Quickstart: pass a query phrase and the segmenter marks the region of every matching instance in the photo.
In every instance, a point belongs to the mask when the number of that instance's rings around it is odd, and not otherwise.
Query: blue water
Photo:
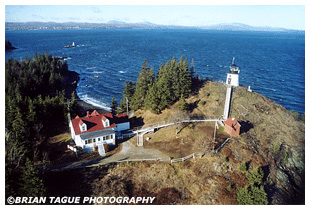
[[[271,99],[287,108],[301,113],[305,112],[305,32],[238,32],[185,29],[126,29],[110,30],[104,29],[102,30],[62,30],[40,31],[5,31],[6,38],[18,49],[11,52],[5,53],[5,59],[12,57],[19,60],[26,56],[33,57],[35,52],[40,53],[47,52],[55,56],[68,57],[67,62],[70,70],[80,73],[80,80],[77,90],[78,96],[83,100],[102,107],[109,107],[113,95],[120,101],[125,80],[136,81],[142,62],[146,59],[156,72],[161,62],[165,63],[174,56],[179,60],[179,56],[187,57],[190,63],[194,58],[195,71],[202,77],[213,77],[215,81],[225,81],[227,72],[233,57],[240,68],[240,86],[251,86],[251,89]],[[64,45],[72,45],[72,41],[76,44],[76,48],[63,48]]]

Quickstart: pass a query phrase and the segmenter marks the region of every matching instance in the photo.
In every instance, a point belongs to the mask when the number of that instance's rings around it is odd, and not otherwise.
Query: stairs
[[[105,152],[103,144],[98,144],[98,152],[100,156],[104,156],[105,154]]]
[[[137,146],[143,146],[143,134],[141,135],[137,134]]]

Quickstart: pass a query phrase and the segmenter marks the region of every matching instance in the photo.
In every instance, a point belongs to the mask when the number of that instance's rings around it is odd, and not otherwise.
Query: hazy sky
[[[67,6],[61,5],[60,6],[52,5],[37,6],[31,5],[5,5],[5,22],[16,22],[39,21],[45,22],[49,21],[60,22],[83,22],[104,23],[113,20],[118,20],[128,22],[142,22],[146,21],[158,24],[166,24],[192,26],[196,26],[209,25],[221,23],[242,23],[254,26],[262,26],[281,27],[291,29],[305,30],[305,6],[286,5],[266,6],[255,5],[251,6],[236,5],[234,6],[222,5],[218,6],[210,5],[195,6],[183,5],[172,5],[156,6],[148,5],[142,6],[132,5],[128,6],[122,5],[113,6],[109,5],[94,6],[78,5]]]

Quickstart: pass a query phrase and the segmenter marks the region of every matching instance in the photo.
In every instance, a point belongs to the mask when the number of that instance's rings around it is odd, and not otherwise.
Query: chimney
[[[87,117],[90,117],[89,111],[87,111]]]

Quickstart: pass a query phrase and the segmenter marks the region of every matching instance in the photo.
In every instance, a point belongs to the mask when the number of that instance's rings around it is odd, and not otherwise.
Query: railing
[[[201,156],[201,154],[199,153],[194,153],[192,154],[191,154],[182,158],[172,159],[171,158],[171,163],[178,162],[182,162],[186,160],[191,158],[195,158],[195,156]]]
[[[181,120],[177,121],[164,121],[159,123],[149,124],[141,126],[135,127],[134,128],[129,130],[135,133],[142,132],[153,129],[170,126],[173,125],[183,123],[199,122],[214,121],[219,121],[223,120],[223,116],[214,116],[208,117],[204,116],[201,116],[197,117],[191,117],[188,119]]]
[[[175,159],[171,159],[171,163],[182,162],[186,160],[191,158],[195,158],[195,156],[200,156],[200,158],[201,158],[208,153],[218,153],[230,139],[231,139],[233,138],[228,138],[215,150],[209,150],[203,153],[193,153],[187,156],[180,158]]]
[[[159,162],[161,161],[166,162],[170,160],[164,160],[161,158],[156,158],[152,159],[129,159],[125,160],[113,161],[105,163],[100,163],[84,166],[77,166],[73,168],[84,168],[84,167],[88,168],[107,165],[118,163],[122,163],[137,162],[139,162],[154,161]]]
[[[83,164],[82,165],[74,166],[70,167],[70,169],[81,168],[89,168],[94,167],[107,165],[116,163],[120,163],[127,162],[127,163],[132,162],[138,162],[153,161],[160,162],[158,161],[174,163],[178,162],[182,162],[191,158],[195,158],[195,156],[200,156],[201,159],[205,154],[210,153],[218,153],[223,147],[231,138],[227,138],[229,139],[226,139],[224,143],[223,143],[215,150],[211,150],[207,151],[204,153],[193,153],[187,156],[181,158],[173,159],[166,160],[161,158],[147,159],[149,158],[143,159],[127,159],[125,160],[113,161],[105,163],[99,163],[87,165]],[[66,168],[62,169],[50,169],[51,171],[55,171],[66,170]]]

